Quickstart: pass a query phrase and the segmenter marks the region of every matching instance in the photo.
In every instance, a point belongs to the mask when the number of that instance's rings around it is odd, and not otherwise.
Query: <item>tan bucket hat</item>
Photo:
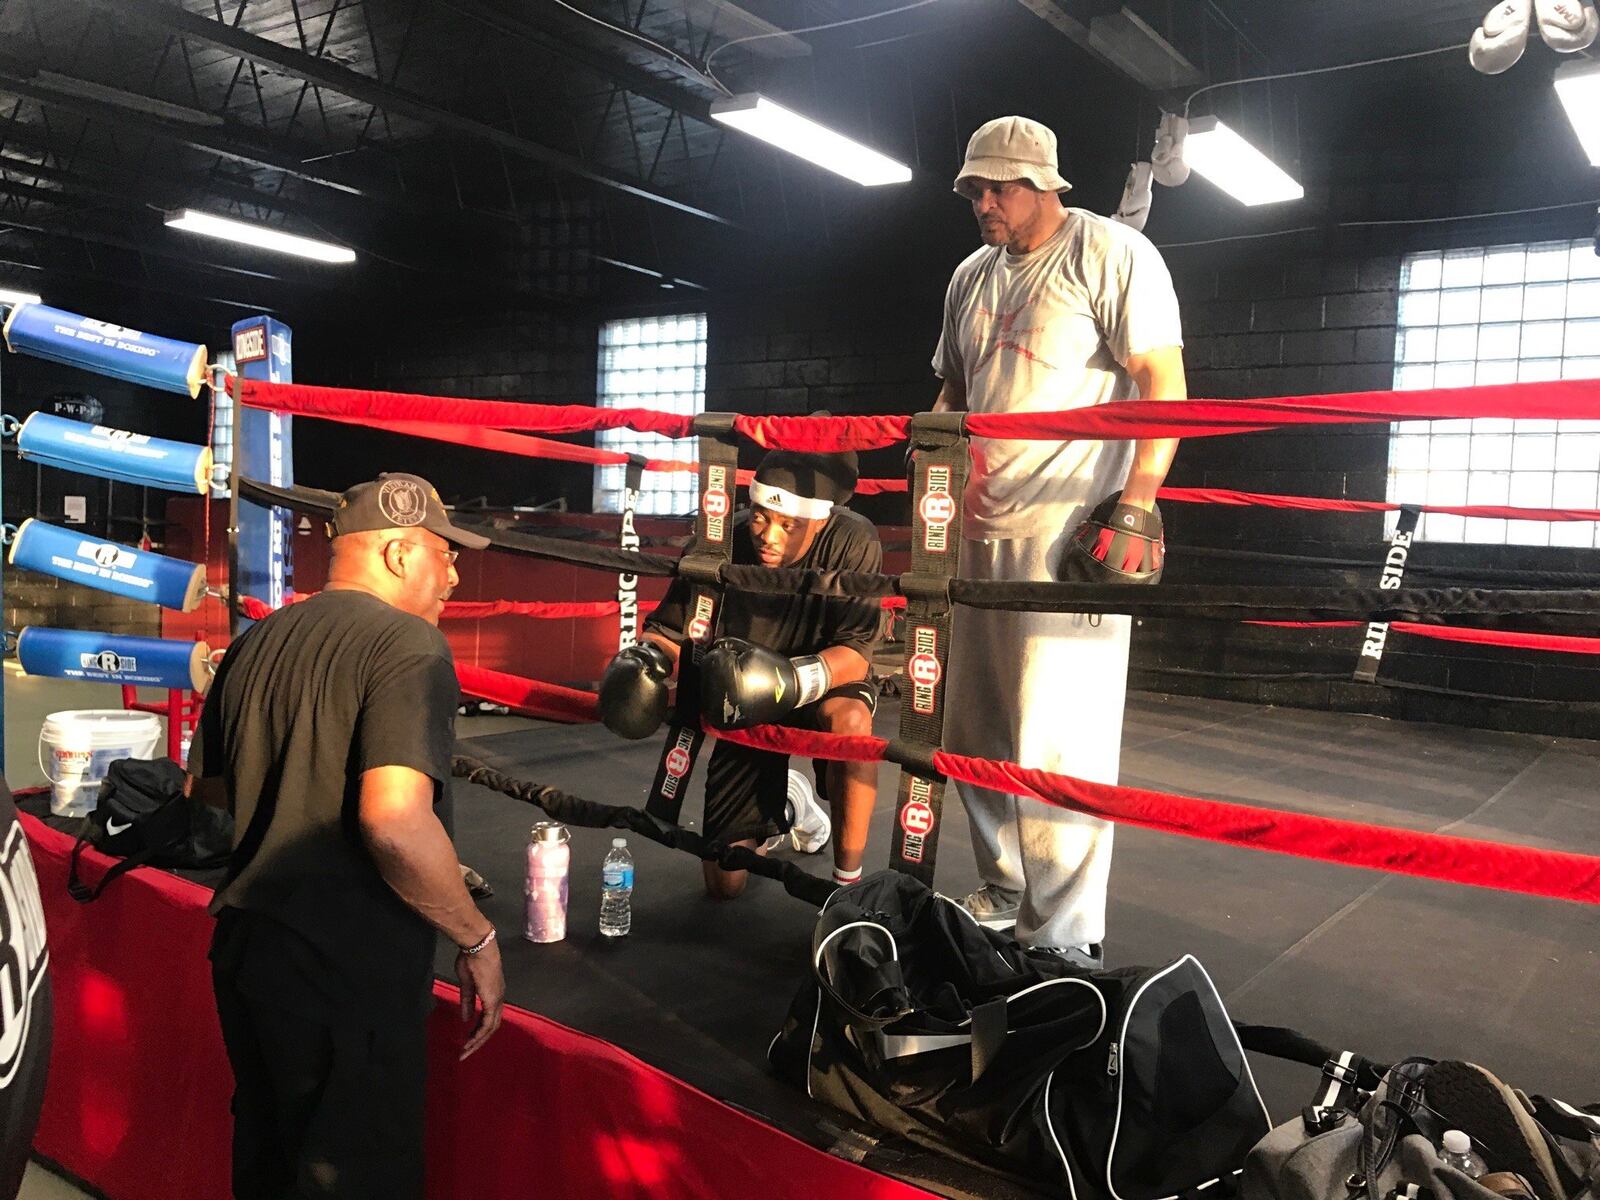
[[[1059,173],[1057,139],[1054,133],[1041,123],[1019,116],[1009,116],[988,121],[973,134],[968,144],[964,163],[955,181],[954,190],[960,195],[962,182],[971,177],[999,181],[1026,180],[1042,191],[1063,192],[1072,187]]]

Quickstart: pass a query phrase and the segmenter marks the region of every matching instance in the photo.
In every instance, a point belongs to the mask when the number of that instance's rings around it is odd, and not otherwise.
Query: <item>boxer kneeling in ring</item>
[[[878,691],[869,679],[870,660],[883,620],[876,600],[831,598],[804,594],[764,595],[729,590],[725,595],[717,638],[701,666],[701,712],[706,725],[728,729],[772,723],[847,735],[870,735]],[[734,516],[733,562],[777,568],[879,572],[882,548],[872,523],[841,506],[853,492],[857,474],[854,454],[817,455],[775,450],[763,459],[751,488],[751,507]],[[789,828],[787,756],[718,740],[708,766],[704,834],[709,841],[764,849]],[[606,669],[600,692],[601,719],[620,736],[643,739],[658,730],[666,715],[668,683],[677,664],[687,616],[690,586],[678,578],[647,621],[639,643],[620,652]],[[875,763],[817,763],[818,795],[827,798],[833,813],[835,881],[846,884],[859,878],[876,790]],[[707,892],[717,898],[734,898],[745,888],[747,871],[725,871],[709,860],[703,864]]]

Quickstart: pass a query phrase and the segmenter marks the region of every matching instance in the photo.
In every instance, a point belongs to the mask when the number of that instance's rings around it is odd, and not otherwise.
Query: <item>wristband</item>
[[[795,707],[801,707],[821,699],[831,687],[831,672],[826,663],[818,654],[793,658],[789,661],[795,672],[798,688]]]
[[[497,934],[496,927],[492,926],[486,935],[471,947],[461,946],[457,947],[461,953],[470,956],[476,956],[486,949],[490,943],[496,940]]]

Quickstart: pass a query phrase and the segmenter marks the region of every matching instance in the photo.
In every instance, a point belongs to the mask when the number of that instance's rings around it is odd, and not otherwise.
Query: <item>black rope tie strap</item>
[[[946,780],[932,768],[932,753],[942,745],[952,615],[949,586],[959,569],[962,498],[970,458],[960,413],[923,413],[912,418],[909,432],[914,452],[911,481],[913,521],[910,573],[896,581],[907,598],[900,728],[893,759],[901,765],[889,865],[932,886]]]
[[[700,665],[717,631],[723,600],[722,573],[731,563],[734,501],[736,494],[737,452],[732,413],[700,414],[694,421],[699,437],[700,497],[694,548],[676,563],[678,576],[692,583],[678,660],[676,706],[666,734],[645,809],[652,815],[675,826],[705,738],[700,719]]]

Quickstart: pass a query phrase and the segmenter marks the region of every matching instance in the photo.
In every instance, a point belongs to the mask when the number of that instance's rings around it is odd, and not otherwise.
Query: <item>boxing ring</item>
[[[471,739],[458,759],[457,846],[500,890],[484,907],[504,933],[520,928],[520,859],[533,805],[573,825],[628,830],[643,839],[635,933],[620,946],[580,932],[553,948],[504,939],[513,1011],[486,1053],[461,1066],[452,989],[437,985],[429,1102],[429,1195],[676,1196],[924,1195],[1008,1195],[1012,1185],[875,1135],[779,1086],[759,1058],[804,970],[804,942],[829,885],[798,861],[714,845],[636,802],[659,785],[677,736],[709,735],[808,757],[888,763],[868,857],[930,878],[942,842],[941,888],[969,873],[962,820],[946,821],[941,792],[951,778],[1017,792],[1123,824],[1112,888],[1113,965],[1195,953],[1221,964],[1239,1013],[1329,1036],[1384,1040],[1374,1053],[1412,1053],[1426,1037],[1476,1035],[1494,1051],[1535,1057],[1545,1086],[1588,1101],[1600,1036],[1594,1012],[1573,1013],[1557,999],[1600,984],[1593,952],[1600,916],[1599,814],[1585,804],[1599,752],[1590,746],[1144,696],[1130,705],[1128,785],[1115,787],[944,752],[937,743],[953,605],[1353,630],[1353,667],[1376,674],[1388,636],[1461,640],[1554,654],[1600,653],[1600,593],[1583,583],[1530,589],[1410,586],[1411,573],[1385,574],[1391,546],[1376,548],[1369,587],[1116,586],[970,583],[955,573],[964,437],[1137,438],[1217,436],[1277,428],[1480,416],[1600,420],[1600,381],[1248,401],[1127,402],[1072,412],[1018,416],[765,418],[536,406],[230,380],[237,402],[263,413],[376,427],[503,453],[601,463],[622,458],[549,438],[617,426],[699,440],[698,464],[652,460],[645,469],[700,471],[702,544],[731,509],[740,444],[821,452],[877,449],[909,439],[918,449],[913,481],[866,481],[860,491],[911,491],[911,570],[881,577],[734,567],[723,552],[681,558],[483,525],[495,552],[645,580],[687,575],[705,601],[703,637],[724,588],[877,598],[906,620],[905,684],[870,738],[782,730],[702,731],[683,705],[661,746],[618,742],[596,725],[591,692],[461,661],[462,692],[551,723],[536,730]],[[210,1014],[205,888],[152,871],[136,871],[91,910],[65,909],[61,834],[30,820],[56,963],[58,1027],[79,1034],[57,1052],[37,1149],[115,1197],[226,1194],[227,1068]],[[622,606],[486,596],[447,607],[445,620],[610,621]],[[1168,489],[1166,502],[1385,510],[1379,502]],[[241,476],[235,500],[324,516],[332,494]],[[700,856],[778,880],[724,906],[700,897]],[[599,837],[574,852],[574,931],[590,919],[580,880],[597,876]],[[1549,520],[1600,520],[1597,510],[1442,510]],[[1432,1014],[1418,1003],[1441,968],[1462,986]],[[1262,1069],[1277,1116],[1305,1085]],[[239,591],[234,615],[255,620],[274,605]],[[1271,986],[1305,971],[1286,1013]],[[1462,975],[1460,947],[1495,959]],[[180,1111],[150,1112],[155,1096],[177,1098]]]

